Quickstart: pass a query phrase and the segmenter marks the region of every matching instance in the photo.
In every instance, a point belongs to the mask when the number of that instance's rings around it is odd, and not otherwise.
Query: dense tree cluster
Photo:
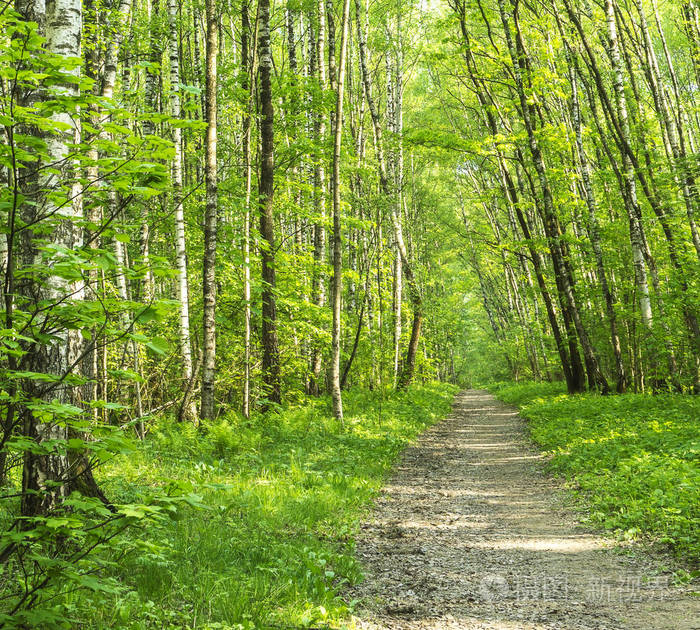
[[[699,270],[697,119],[698,57],[698,5],[690,1],[660,5],[654,0],[559,1],[531,3],[520,0],[492,2],[454,0],[450,3],[458,34],[448,42],[455,55],[434,54],[433,68],[451,145],[465,156],[455,165],[454,176],[460,191],[467,258],[478,279],[493,335],[500,341],[511,373],[539,378],[563,373],[570,393],[590,389],[618,391],[697,388],[700,384]]]
[[[127,436],[145,437],[154,416],[206,426],[224,413],[249,417],[310,395],[330,394],[336,419],[343,420],[342,391],[352,385],[382,390],[406,386],[415,378],[453,375],[455,350],[448,339],[457,325],[426,316],[426,305],[442,301],[448,280],[431,280],[431,267],[451,257],[433,226],[431,195],[420,176],[433,159],[413,152],[407,169],[403,133],[404,58],[410,41],[404,25],[420,15],[418,6],[400,2],[380,6],[361,2],[227,2],[20,0],[2,7],[0,119],[4,141],[0,152],[3,304],[0,481],[10,489],[3,496],[0,558],[10,582],[0,582],[13,619],[33,609],[61,569],[69,573],[65,588],[81,587],[84,573],[74,569],[90,551],[108,543],[127,526],[174,509],[172,492],[150,499],[147,505],[116,505],[102,493],[93,473],[101,462],[127,448]]]

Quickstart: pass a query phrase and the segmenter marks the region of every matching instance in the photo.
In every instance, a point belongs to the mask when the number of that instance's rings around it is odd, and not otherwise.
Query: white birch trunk
[[[344,0],[341,33],[340,58],[338,71],[335,116],[333,166],[333,290],[332,360],[331,365],[331,388],[334,417],[342,422],[343,418],[343,412],[340,379],[341,324],[342,258],[340,192],[340,168],[343,120],[344,90],[346,73],[349,24],[350,0]]]
[[[643,235],[641,223],[639,217],[641,213],[638,202],[634,169],[628,154],[623,150],[623,172],[625,184],[625,203],[629,219],[630,241],[632,250],[634,271],[642,320],[645,327],[650,330],[653,324],[653,319],[644,254]],[[629,145],[630,135],[630,128],[624,84],[622,65],[616,25],[614,0],[605,0],[605,4],[609,51],[612,64],[615,100],[623,141]]]
[[[44,274],[40,281],[32,280],[24,285],[29,307],[38,308],[40,301],[44,303],[33,324],[25,334],[34,337],[34,331],[52,335],[52,341],[32,348],[29,369],[61,377],[78,373],[83,350],[83,339],[79,330],[71,328],[69,323],[45,310],[45,303],[69,305],[79,303],[85,296],[84,280],[70,280],[53,273],[54,266],[65,262],[66,256],[56,250],[43,253],[37,249],[36,235],[31,229],[22,234],[24,262],[41,266]],[[79,224],[82,217],[82,207],[76,162],[70,156],[68,144],[78,141],[80,133],[79,118],[68,112],[56,112],[50,118],[66,129],[43,136],[46,143],[46,163],[56,165],[56,170],[40,169],[36,183],[34,205],[26,203],[22,211],[26,220],[52,226],[49,234],[41,237],[43,246],[76,250],[82,246],[82,230]],[[68,457],[57,453],[37,454],[27,451],[24,457],[22,511],[24,515],[43,514],[56,507],[68,491],[68,478],[71,474]],[[45,5],[41,0],[16,7],[20,12],[37,21],[44,29],[47,53],[67,58],[79,58],[82,29],[82,5],[80,0],[56,0]],[[62,422],[36,418],[30,410],[25,410],[24,434],[40,443],[50,440],[66,440],[69,430]],[[28,384],[29,394],[67,404],[78,404],[80,395],[77,387],[64,382],[46,390],[46,385]],[[80,96],[75,82],[67,82],[48,93],[40,93],[37,98],[52,98],[56,93],[67,98]],[[63,190],[67,201],[57,206],[55,197],[45,191],[56,192]],[[79,66],[70,73],[79,76]]]
[[[186,397],[190,390],[193,368],[190,333],[189,302],[189,290],[188,283],[184,209],[182,199],[183,176],[182,159],[182,132],[180,127],[174,126],[172,130],[172,137],[174,148],[174,155],[172,165],[172,199],[174,208],[176,261],[177,275],[176,281],[179,306],[179,335],[183,383],[182,387]],[[168,0],[169,34],[170,34],[169,49],[171,89],[170,101],[171,115],[177,119],[181,118],[179,51],[178,24],[178,0]],[[183,415],[190,420],[196,416],[196,410],[192,402],[184,400]]]

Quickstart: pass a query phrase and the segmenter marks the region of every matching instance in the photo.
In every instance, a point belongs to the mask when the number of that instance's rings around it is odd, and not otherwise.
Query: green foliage
[[[489,389],[500,399],[507,403],[521,407],[526,404],[533,401],[564,394],[567,391],[565,385],[561,382],[526,382],[522,383],[500,382],[489,386]]]
[[[1,313],[0,348],[0,628],[69,628],[75,625],[76,607],[66,602],[67,595],[93,601],[125,591],[118,581],[105,575],[119,558],[143,548],[139,535],[123,536],[131,528],[143,531],[179,515],[182,505],[199,506],[197,494],[179,487],[154,488],[117,503],[108,503],[92,481],[91,470],[131,451],[130,424],[123,416],[126,405],[83,395],[93,384],[80,366],[99,330],[100,343],[131,339],[160,355],[167,351],[165,341],[125,329],[124,318],[134,312],[148,321],[161,319],[169,307],[166,299],[147,306],[115,299],[109,294],[99,301],[85,288],[86,278],[101,272],[108,280],[121,273],[131,277],[135,274],[119,265],[112,251],[89,245],[96,232],[109,239],[121,225],[95,225],[73,204],[78,190],[87,207],[108,207],[108,195],[119,190],[130,202],[162,194],[167,172],[163,164],[153,164],[153,154],[168,151],[161,140],[146,144],[123,124],[130,115],[92,96],[92,82],[75,74],[82,60],[49,53],[36,23],[26,22],[7,6],[0,14],[0,64],[3,89],[0,95],[0,122],[3,126],[0,148],[0,216],[6,255],[9,248],[23,255],[2,262],[1,275],[6,294]],[[67,132],[74,128],[56,115],[101,108],[110,108],[112,119],[101,131],[86,121],[79,141]],[[48,147],[59,142],[70,156],[68,165],[57,166]],[[99,187],[83,178],[83,171],[96,165],[103,174]],[[111,383],[117,389],[129,372],[114,370]],[[64,88],[71,84],[79,85],[82,95],[68,95]],[[100,136],[108,130],[129,148]],[[109,411],[119,418],[119,425],[107,423]],[[60,175],[55,180],[45,177],[43,170]],[[96,164],[92,147],[99,147],[100,158]],[[24,237],[30,224],[31,240]]]
[[[96,609],[85,604],[84,595],[68,598],[66,606],[73,606],[86,627],[95,628],[244,628],[280,626],[303,627],[323,625],[345,617],[350,609],[338,594],[343,585],[361,578],[353,553],[352,537],[360,519],[400,450],[422,430],[449,412],[454,387],[435,384],[411,388],[407,392],[387,395],[364,391],[347,391],[345,430],[332,417],[330,400],[322,399],[249,421],[231,415],[200,433],[189,424],[175,425],[164,417],[137,451],[113,462],[103,473],[105,489],[127,501],[167,482],[181,493],[196,489],[207,509],[185,509],[176,520],[160,520],[139,533],[141,551],[124,558],[110,576],[129,589],[105,597]]]
[[[604,397],[593,395],[565,396],[561,384],[526,383],[517,385],[499,384],[492,389],[502,400],[519,406],[529,422],[530,432],[535,442],[552,455],[549,466],[552,471],[573,481],[592,524],[615,531],[628,538],[645,537],[670,546],[678,554],[692,560],[700,554],[700,464],[700,401],[697,397],[671,394],[653,396],[632,394]]]

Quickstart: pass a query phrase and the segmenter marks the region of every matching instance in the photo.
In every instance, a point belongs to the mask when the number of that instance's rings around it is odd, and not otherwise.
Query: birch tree
[[[62,447],[68,438],[68,429],[63,416],[80,403],[80,387],[72,375],[79,376],[84,343],[81,332],[71,322],[70,314],[57,308],[60,304],[78,305],[84,297],[85,285],[82,279],[66,278],[60,270],[71,250],[82,246],[82,230],[79,223],[82,216],[80,188],[75,161],[69,146],[78,140],[80,132],[78,119],[68,111],[59,111],[50,116],[54,127],[47,131],[31,130],[45,143],[46,152],[41,164],[37,165],[29,177],[27,195],[32,202],[23,204],[21,220],[28,226],[43,224],[43,230],[25,229],[21,237],[21,265],[28,273],[17,285],[17,306],[33,316],[26,334],[36,339],[50,337],[49,343],[32,345],[25,369],[54,377],[50,385],[40,380],[28,380],[25,385],[28,396],[58,403],[63,408],[50,415],[40,413],[37,417],[30,406],[24,409],[23,435],[36,443],[37,449],[25,450],[22,477],[22,515],[27,516],[45,514],[56,508],[69,492],[69,479],[79,472],[71,469],[69,459]],[[18,2],[16,8],[25,18],[36,22],[46,40],[45,49],[67,63],[79,57],[82,32],[82,6],[80,0],[62,0],[52,3]],[[57,96],[74,97],[79,94],[79,82],[80,67],[73,64],[62,83],[54,88],[53,93],[42,90],[29,96],[30,102]]]
[[[347,63],[347,56],[349,29],[350,0],[344,0],[341,30],[340,59],[336,87],[336,104],[334,122],[334,142],[332,179],[333,201],[333,267],[332,290],[333,301],[332,305],[333,313],[332,344],[331,373],[331,388],[334,416],[342,422],[343,416],[340,364],[341,342],[342,241],[341,235],[340,180],[340,169],[343,125],[344,93]]]
[[[216,269],[218,215],[217,108],[217,88],[218,20],[216,0],[206,0],[206,121],[207,125],[205,146],[206,154],[205,167],[206,189],[206,202],[204,220],[203,291],[203,349],[200,417],[205,420],[214,420],[216,413],[215,388],[216,366],[216,302],[217,296]]]

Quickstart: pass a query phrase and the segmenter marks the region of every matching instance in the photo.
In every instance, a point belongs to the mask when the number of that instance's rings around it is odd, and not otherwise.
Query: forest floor
[[[571,508],[570,495],[544,471],[545,458],[533,445],[515,408],[500,402],[484,390],[458,393],[450,416],[424,433],[416,443],[405,451],[376,503],[371,520],[364,524],[357,538],[357,552],[367,579],[353,588],[348,595],[361,601],[363,607],[356,611],[355,623],[361,629],[568,630],[683,630],[700,629],[700,600],[689,587],[673,584],[673,560],[636,544],[620,542],[583,528]]]

